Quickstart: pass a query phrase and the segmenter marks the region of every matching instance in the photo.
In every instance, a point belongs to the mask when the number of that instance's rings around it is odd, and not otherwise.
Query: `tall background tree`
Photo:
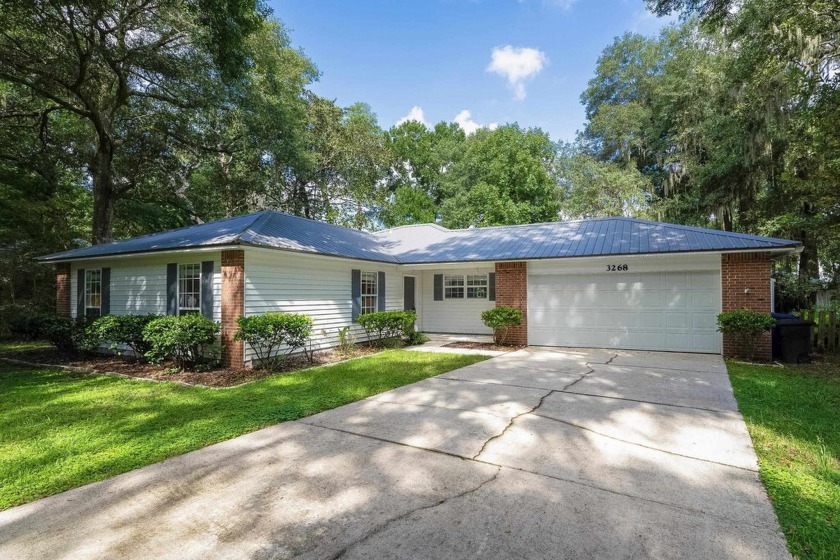
[[[28,2],[0,0],[0,304],[50,298],[50,272],[31,261],[38,254],[271,208],[364,230],[431,222],[458,228],[622,215],[803,240],[803,255],[780,262],[777,273],[783,293],[805,306],[817,282],[836,283],[840,272],[840,51],[840,8],[828,1],[744,0],[735,4],[727,0],[650,0],[650,8],[659,14],[679,12],[682,20],[653,37],[627,33],[606,46],[581,97],[587,120],[574,143],[555,143],[542,131],[509,124],[468,134],[456,124],[405,122],[384,131],[370,107],[363,103],[342,106],[309,91],[319,74],[313,61],[291,43],[282,23],[256,0],[35,0]]]

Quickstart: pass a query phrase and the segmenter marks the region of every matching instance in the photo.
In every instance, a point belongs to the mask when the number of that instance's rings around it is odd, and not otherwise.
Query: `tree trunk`
[[[799,239],[803,244],[803,249],[800,254],[799,267],[799,275],[800,279],[814,279],[819,277],[818,248],[817,239],[803,228],[800,232]],[[811,216],[814,212],[813,205],[809,202],[804,202],[802,210],[804,216]]]
[[[117,198],[113,182],[113,143],[109,140],[100,141],[92,168],[93,190],[93,208],[92,241],[95,244],[109,242],[113,240],[113,226],[114,208]]]

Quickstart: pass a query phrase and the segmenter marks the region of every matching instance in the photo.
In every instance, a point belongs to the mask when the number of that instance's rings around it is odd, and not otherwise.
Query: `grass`
[[[738,404],[746,422],[758,456],[761,476],[775,509],[792,554],[800,559],[840,559],[840,367],[790,366],[786,368],[730,362],[728,367]]]
[[[486,356],[441,354],[394,350],[346,362],[269,378],[230,389],[187,387],[171,383],[152,383],[114,377],[79,375],[47,369],[33,369],[0,364],[0,510],[99,480],[271,425],[317,413],[486,359]]]

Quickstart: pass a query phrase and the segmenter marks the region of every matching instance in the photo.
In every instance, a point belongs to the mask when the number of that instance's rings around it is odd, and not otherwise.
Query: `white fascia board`
[[[213,246],[201,247],[138,252],[119,254],[95,256],[71,258],[62,260],[39,261],[40,264],[50,265],[64,263],[82,263],[90,261],[115,260],[122,260],[134,258],[145,258],[154,257],[160,255],[164,256],[171,254],[185,254],[217,252],[234,249],[242,249],[243,245],[221,245]]]

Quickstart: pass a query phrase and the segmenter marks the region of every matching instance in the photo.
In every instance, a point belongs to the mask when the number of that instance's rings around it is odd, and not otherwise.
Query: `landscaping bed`
[[[840,357],[827,355],[823,360],[807,365],[761,365],[729,361],[728,370],[738,405],[746,423],[759,460],[760,474],[774,507],[794,558],[832,559],[840,557],[840,435]]]
[[[518,346],[500,345],[493,343],[462,341],[445,344],[443,347],[463,349],[470,349],[494,351],[507,352],[513,351],[526,347],[524,346]]]
[[[100,374],[113,374],[160,381],[171,381],[206,387],[230,387],[282,373],[289,373],[303,369],[332,364],[348,359],[374,354],[377,349],[359,344],[351,353],[340,353],[334,350],[327,350],[315,352],[311,361],[302,355],[295,355],[285,360],[283,364],[272,369],[240,368],[216,368],[200,371],[179,371],[170,361],[161,364],[139,363],[131,358],[112,355],[96,355],[74,356],[63,353],[50,346],[34,344],[28,345],[11,345],[0,348],[0,357],[36,364],[64,366],[79,368]]]

